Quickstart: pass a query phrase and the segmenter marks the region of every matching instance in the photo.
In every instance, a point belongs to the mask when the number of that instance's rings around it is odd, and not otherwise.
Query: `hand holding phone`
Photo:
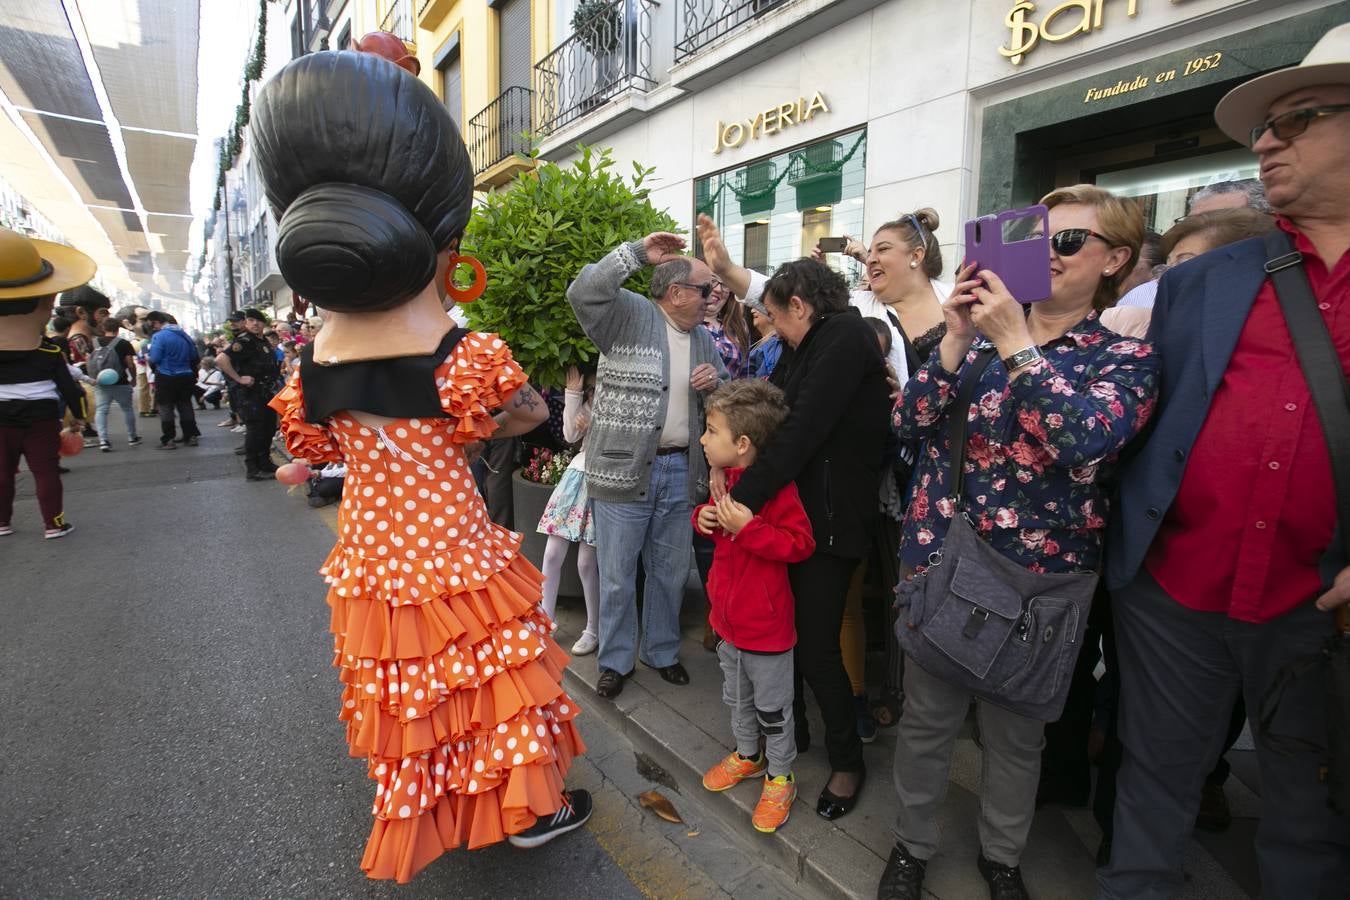
[[[1023,304],[1049,299],[1050,293],[1050,252],[1048,230],[1048,208],[1039,204],[1027,208],[1010,210],[968,221],[965,226],[966,244],[966,259],[977,263],[977,271],[987,270],[995,273],[1011,295]]]

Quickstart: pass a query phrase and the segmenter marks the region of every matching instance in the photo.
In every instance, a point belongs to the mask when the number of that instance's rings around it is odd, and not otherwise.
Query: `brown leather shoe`
[[[633,673],[624,674],[602,667],[596,689],[597,694],[601,697],[607,699],[612,699],[616,697],[622,692],[625,680]]]

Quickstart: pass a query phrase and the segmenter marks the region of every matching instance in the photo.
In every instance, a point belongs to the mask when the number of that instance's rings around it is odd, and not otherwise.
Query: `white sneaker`
[[[232,433],[241,434],[246,432],[246,426],[241,424],[234,427],[231,430]]]
[[[69,523],[64,523],[58,527],[45,529],[44,536],[45,539],[59,539],[71,533],[75,528]]]
[[[571,648],[571,653],[576,656],[584,656],[594,653],[598,648],[598,639],[596,635],[589,631],[584,631]]]

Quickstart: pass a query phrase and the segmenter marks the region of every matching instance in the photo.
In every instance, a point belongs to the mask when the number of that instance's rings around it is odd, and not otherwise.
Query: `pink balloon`
[[[276,479],[283,484],[294,485],[305,482],[311,476],[308,466],[298,463],[289,463],[278,468],[275,474]]]

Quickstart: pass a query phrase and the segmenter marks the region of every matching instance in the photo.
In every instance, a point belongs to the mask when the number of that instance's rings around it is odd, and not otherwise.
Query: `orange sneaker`
[[[791,775],[770,778],[766,775],[761,797],[752,815],[752,823],[757,831],[764,833],[772,833],[788,821],[791,806],[796,796],[796,783]]]
[[[766,771],[766,763],[762,753],[758,759],[747,760],[734,751],[711,768],[704,774],[702,782],[704,787],[710,791],[719,792],[727,790],[744,780],[757,777]]]

